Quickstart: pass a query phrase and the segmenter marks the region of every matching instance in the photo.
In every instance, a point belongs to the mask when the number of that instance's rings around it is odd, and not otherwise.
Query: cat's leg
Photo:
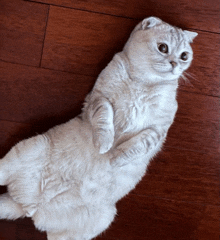
[[[8,185],[8,184],[10,180],[12,174],[13,176],[13,172],[14,174],[16,170],[16,166],[13,162],[12,164],[14,158],[16,158],[16,151],[14,146],[6,155],[4,158],[0,159],[0,185]]]
[[[48,148],[47,138],[44,136],[39,135],[39,136],[28,139],[20,142],[12,148],[4,158],[0,160],[0,185],[7,185],[8,189],[8,195],[2,195],[0,205],[0,214],[1,218],[7,217],[8,218],[16,218],[29,214],[33,211],[32,207],[36,204],[40,191],[39,184],[41,176],[41,170],[43,163],[45,159],[45,148]]]
[[[142,131],[138,134],[126,141],[119,145],[113,152],[112,165],[118,166],[122,166],[128,163],[134,159],[137,159],[137,157],[142,156],[153,151],[162,144],[165,139],[167,131],[167,128],[162,128],[156,127],[158,128],[152,128],[146,129]]]
[[[98,236],[99,235],[104,231],[107,229],[114,219],[114,218],[116,214],[116,208],[114,205],[108,206],[110,205],[106,205],[102,207],[101,206],[101,210],[97,205],[97,208],[92,210],[93,211],[86,210],[90,212],[89,213],[88,218],[84,219],[80,227],[75,224],[74,223],[70,225],[71,229],[61,232],[47,232],[47,234],[48,240],[91,240]],[[75,219],[74,221],[78,222],[81,220],[76,217],[80,217],[73,214],[71,219]]]
[[[93,141],[95,146],[99,151],[99,153],[103,154],[109,151],[109,150],[112,146],[114,141],[114,134],[113,115],[113,110],[112,106],[108,100],[104,98],[100,98],[94,101],[93,102],[92,107],[90,107],[89,115],[93,130]]]
[[[18,178],[20,172],[21,176],[22,174],[25,170],[25,168],[32,168],[35,162],[38,167],[39,165],[40,164],[35,161],[42,153],[43,156],[45,150],[47,146],[47,141],[46,137],[42,135],[38,135],[38,136],[27,139],[20,142],[16,145],[8,152],[4,158],[0,159],[0,185],[7,185],[14,180]],[[30,171],[32,169],[29,169],[29,173]]]
[[[32,218],[36,227],[37,228],[42,231],[46,231],[50,233],[55,236],[57,232],[61,233],[64,231],[71,230],[76,232],[70,234],[74,235],[77,240],[84,239],[89,239],[94,237],[98,235],[106,229],[110,224],[113,220],[116,213],[116,208],[111,206],[102,207],[98,206],[95,208],[93,205],[91,210],[89,206],[79,206],[74,208],[74,202],[73,204],[62,202],[56,203],[52,200],[50,203],[46,204],[34,214]]]
[[[113,221],[115,217],[117,211],[115,205],[99,205],[101,206],[96,206],[94,209],[90,211],[90,216],[89,220],[88,220],[85,228],[82,232],[82,235],[78,235],[78,239],[77,237],[76,240],[80,240],[83,239],[88,240],[93,239],[98,236],[106,230],[110,225]]]
[[[25,213],[22,208],[20,204],[16,203],[9,195],[10,194],[7,193],[0,195],[0,219],[8,219],[12,220],[22,217],[26,216],[25,215]]]
[[[81,198],[77,195],[74,196],[72,192],[65,192],[59,195],[48,202],[38,206],[38,210],[32,217],[34,223],[37,228],[42,231],[47,231],[49,236],[51,240],[62,239],[68,240],[69,239],[80,240],[84,239],[87,240],[91,239],[95,237],[105,230],[110,224],[113,220],[116,213],[116,209],[115,206],[99,205],[96,206],[87,204],[83,205]]]

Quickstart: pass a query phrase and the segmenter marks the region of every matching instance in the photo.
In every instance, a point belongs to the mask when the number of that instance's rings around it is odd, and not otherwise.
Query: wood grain
[[[2,104],[0,108],[0,119],[5,120],[25,123],[41,125],[44,131],[57,124],[64,122],[73,117],[81,112],[81,108],[85,97],[92,87],[95,81],[94,77],[65,73],[49,70],[30,67],[25,66],[21,69],[19,65],[0,62],[2,80],[0,87],[0,101]],[[167,146],[170,146],[182,149],[189,149],[194,151],[211,152],[217,152],[219,146],[218,139],[218,121],[219,117],[218,110],[218,99],[214,97],[191,93],[183,91],[179,91],[179,95],[178,99],[179,105],[179,109],[174,124],[169,132]]]
[[[37,133],[33,131],[32,130],[32,126],[29,124],[20,123],[5,121],[0,120],[0,158],[2,158],[10,149],[13,146],[20,141],[26,138],[30,137],[35,134]]]
[[[23,218],[25,219],[21,219],[14,221],[4,221],[0,220],[0,230],[4,230],[2,231],[0,231],[0,240],[47,240],[45,231],[44,233],[41,232],[36,230],[32,222],[29,218]]]
[[[117,204],[118,214],[114,222],[108,230],[96,239],[99,240],[114,240],[118,239],[123,240],[147,240],[145,239],[156,240],[160,239],[167,240],[208,240],[219,240],[219,206],[204,205],[200,205],[186,202],[182,202],[164,199],[160,199],[152,197],[138,196],[132,196],[124,199]],[[1,240],[17,239],[22,240],[33,239],[46,240],[46,234],[35,230],[33,225],[30,219],[24,218],[26,219],[9,222],[0,221],[0,228],[5,227],[5,231],[0,233]]]
[[[175,118],[174,123],[171,127],[168,133],[167,146],[176,147],[180,149],[188,149],[192,151],[207,152],[217,154],[219,150],[219,121],[220,117],[219,104],[219,99],[215,97],[207,96],[202,95],[183,91],[179,91],[178,96],[178,103],[179,107]]]
[[[121,50],[134,26],[142,19],[147,16],[155,15],[172,24],[185,28],[195,29],[199,34],[193,43],[194,61],[188,72],[191,76],[185,81],[181,79],[178,94],[179,106],[175,121],[168,134],[167,140],[161,152],[152,160],[147,172],[143,179],[131,193],[117,204],[118,214],[112,226],[96,240],[112,240],[219,240],[220,213],[219,178],[220,169],[219,162],[219,92],[219,32],[217,0],[204,1],[188,0],[166,0],[129,0],[107,1],[93,0],[89,1],[79,0],[35,0],[31,1],[11,0],[0,0],[0,158],[4,156],[14,144],[21,140],[43,132],[55,125],[66,121],[80,113],[84,97],[92,88],[97,76],[110,60],[115,53]],[[31,219],[25,218],[14,221],[0,221],[0,240],[46,240],[46,234],[35,230]],[[8,188],[0,186],[0,194],[6,192]]]
[[[219,158],[217,154],[208,154],[195,152],[191,151],[165,147],[151,163],[148,169],[147,173],[143,179],[133,192],[134,194],[144,196],[153,196],[159,198],[188,202],[202,204],[208,204],[219,205],[219,175],[220,169],[219,162]]]
[[[197,229],[194,234],[194,238],[197,239],[201,240],[214,239],[218,240],[220,235],[219,229],[220,217],[220,207],[212,206],[208,206],[210,205],[206,206],[204,213],[199,222],[198,228]]]
[[[48,6],[40,4],[20,1],[21,0],[0,0],[0,5],[0,59],[8,62],[12,62],[29,65],[35,66],[39,66],[41,58],[46,24],[48,10]]]
[[[92,13],[70,9],[66,9],[55,7],[51,7],[46,38],[44,48],[42,63],[42,67],[47,68],[75,73],[79,74],[97,76],[108,63],[116,52],[121,51],[128,38],[130,33],[138,21],[100,14]],[[217,34],[206,33],[199,31],[199,35],[193,45],[195,60],[187,75],[188,81],[180,80],[181,89],[194,92],[215,96],[219,96],[220,92],[219,79],[219,61],[218,46],[219,38]]]
[[[15,224],[10,224],[6,221],[4,221],[0,220],[0,230],[1,228],[0,235],[0,240],[3,240],[16,239],[16,231]]]
[[[192,45],[194,54],[194,58],[191,67],[187,71],[185,75],[188,80],[180,80],[180,89],[186,90],[203,94],[215,96],[220,97],[220,91],[219,78],[220,72],[219,49],[219,34],[214,34],[197,31],[199,35],[195,39]]]
[[[199,29],[216,32],[219,32],[219,20],[218,16],[219,12],[219,3],[217,0],[201,1],[199,2],[196,0],[187,1],[183,0],[179,0],[178,3],[176,1],[170,0],[165,1],[161,0],[153,1],[155,0],[129,0],[113,1],[91,0],[90,1],[78,0],[70,1],[72,0],[34,0],[34,1],[68,7],[73,8],[86,10],[90,11],[110,14],[120,16],[128,17],[133,18],[142,19],[148,16],[156,16],[161,18],[165,21],[167,21],[174,25],[177,25],[181,27]]]
[[[2,62],[0,62],[1,74],[0,97],[1,106],[0,107],[0,119],[18,122],[36,124],[40,122],[48,128],[56,124],[66,121],[77,114],[79,114],[81,110],[82,104],[86,95],[91,89],[94,83],[95,79],[91,77],[76,75],[72,74],[25,66],[21,68],[20,65]]]
[[[111,59],[115,53],[121,50],[124,44],[135,24],[135,21],[101,14],[91,13],[76,10],[59,8],[57,7],[51,7],[43,54],[42,63],[42,67],[47,68],[71,72],[81,74],[97,76],[100,72],[107,64]]]
[[[201,205],[195,204],[164,199],[158,199],[153,197],[137,196],[136,197],[132,196],[124,199],[117,204],[118,210],[118,216],[106,234],[113,239],[128,240],[147,240],[145,239],[156,240],[160,239],[167,240],[196,240],[201,233],[201,227],[203,227],[204,232],[209,234],[209,239],[218,240],[219,233],[218,220],[219,207],[217,206]],[[205,219],[213,224],[211,230],[208,225],[204,226],[202,222]],[[210,213],[207,213],[209,209]]]

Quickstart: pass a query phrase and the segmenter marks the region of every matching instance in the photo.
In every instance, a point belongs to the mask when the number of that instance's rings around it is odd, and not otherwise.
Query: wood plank
[[[44,47],[42,62],[42,67],[47,68],[71,72],[81,74],[97,76],[100,72],[108,63],[112,58],[115,53],[121,50],[135,24],[134,20],[125,19],[101,14],[91,13],[69,9],[65,9],[51,6],[50,11],[46,37]]]
[[[217,0],[204,1],[200,2],[193,0],[189,1],[179,0],[178,5],[174,0],[161,1],[147,0],[107,1],[93,0],[89,1],[79,0],[35,0],[31,1],[9,0],[0,0],[0,60],[0,99],[0,158],[16,143],[23,139],[43,132],[55,125],[66,121],[80,112],[84,98],[95,82],[95,78],[111,59],[114,53],[121,50],[131,31],[138,21],[146,16],[155,15],[172,24],[185,28],[192,28],[201,30],[193,45],[194,53],[194,60],[189,72],[192,76],[185,82],[181,79],[178,97],[179,107],[175,121],[169,132],[167,141],[161,153],[152,161],[144,178],[133,192],[118,203],[118,215],[109,230],[102,234],[97,240],[156,240],[160,239],[165,240],[219,240],[219,221],[220,217],[219,194],[219,98],[219,58],[218,54],[219,44],[219,34],[211,34],[219,32],[219,12]],[[46,234],[35,230],[33,223],[29,218],[12,221],[0,221],[0,240],[22,240],[33,239],[46,240]],[[43,56],[42,67],[52,70],[18,65],[21,64],[35,66],[40,65],[47,16],[49,5],[40,4],[35,2],[58,5],[76,9],[68,9],[51,6],[50,14]],[[0,186],[0,194],[7,191],[6,187]],[[7,61],[20,64],[6,63]],[[80,11],[75,8],[85,10]],[[93,12],[105,13],[99,14]]]
[[[180,149],[188,149],[192,151],[196,151],[206,153],[204,152],[218,154],[219,150],[219,122],[215,121],[211,122],[199,120],[194,120],[190,119],[178,118],[178,114],[174,123],[171,127],[169,131],[166,145],[172,147]]]
[[[160,239],[167,240],[187,240],[185,239],[195,240],[199,239],[198,236],[202,233],[209,235],[209,239],[218,240],[219,232],[219,206],[199,205],[185,202],[181,202],[164,199],[159,199],[152,197],[136,196],[138,197],[130,196],[118,202],[118,215],[115,221],[110,228],[105,234],[114,239],[132,240],[136,239],[141,240],[147,240],[145,239],[156,240]],[[208,228],[210,223],[214,223],[212,228]]]
[[[166,145],[181,149],[188,149],[194,151],[204,152],[218,154],[219,150],[219,121],[220,117],[219,104],[219,99],[216,97],[212,97],[183,91],[179,91],[178,96],[178,103],[179,107],[173,124],[169,130]]]
[[[193,202],[203,204],[209,203],[219,205],[219,166],[218,155],[214,153],[211,154],[195,152],[187,150],[180,150],[173,148],[168,148],[166,143],[165,146],[161,153],[152,161],[144,178],[134,191],[133,193],[139,195],[154,196],[173,200]],[[42,131],[42,126],[10,122],[4,121],[0,121],[0,133],[1,137],[0,142],[0,157],[3,157],[10,149],[14,145],[19,141],[32,136]]]
[[[219,186],[219,168],[218,155],[212,152],[211,154],[189,151],[185,149],[181,150],[173,148],[168,148],[166,143],[164,149],[156,159],[152,161],[150,166],[146,175],[134,192],[135,194],[155,196],[160,197],[164,197],[168,199],[202,203],[218,204],[219,202],[218,198],[219,194],[218,192]],[[22,139],[30,137],[42,131],[43,126],[39,125],[33,125],[9,122],[5,121],[0,121],[0,133],[1,137],[0,146],[1,144],[0,153],[0,157],[3,157],[12,146]]]
[[[219,206],[218,208],[214,206],[207,206],[204,214],[200,220],[199,226],[195,232],[195,239],[204,240],[210,239],[214,239],[218,240],[220,235],[219,227],[220,221],[220,210]]]
[[[153,1],[155,0],[127,0],[113,1],[91,0],[90,1],[78,0],[73,1],[69,0],[32,0],[34,1],[62,6],[79,9],[109,14],[120,16],[142,19],[148,16],[157,16],[172,24],[177,25],[181,27],[199,29],[216,32],[219,32],[219,24],[218,26],[219,18],[218,19],[219,11],[219,3],[217,0],[201,1],[199,2],[196,0],[187,1],[183,0],[179,0],[177,4],[174,0],[169,0],[165,1],[161,0]]]
[[[11,224],[7,224],[9,223],[6,221],[0,220],[0,240],[7,240],[11,239],[12,240],[16,239],[16,232],[15,225]]]
[[[47,17],[48,11],[48,6],[40,4],[27,2],[18,0],[1,0],[0,5],[0,59],[6,61],[35,66],[39,66],[41,57],[44,38]]]
[[[64,9],[55,7],[51,7],[43,54],[42,67],[81,74],[88,75],[97,76],[108,63],[116,52],[121,51],[128,38],[130,33],[138,21],[129,19],[120,18],[112,16],[108,16],[101,14],[91,13],[70,9]],[[217,34],[205,33],[199,31],[199,35],[192,46],[195,50],[193,66],[188,70],[191,77],[187,74],[189,81],[180,80],[181,89],[194,92],[215,96],[219,96],[220,92],[219,79],[219,68],[218,53],[216,49],[219,45],[219,38]]]
[[[20,219],[13,221],[8,221],[0,220],[0,240],[47,240],[46,232],[41,232],[36,229],[33,224],[32,220],[29,218],[23,218],[25,219]],[[103,236],[96,239],[109,240],[115,240],[115,238],[108,237],[105,233]]]
[[[80,113],[83,101],[86,95],[91,89],[94,83],[95,79],[91,77],[75,75],[71,73],[66,73],[55,71],[31,67],[8,63],[0,62],[1,75],[0,94],[0,119],[31,124],[31,125],[38,124],[45,129],[66,121]]]
[[[25,219],[21,219],[14,221],[6,221],[0,220],[0,240],[33,240],[47,240],[46,234],[45,232],[41,232],[35,229],[33,223],[30,218],[23,218]]]
[[[22,68],[18,65],[8,63],[0,62],[1,73],[0,96],[0,119],[5,120],[31,124],[32,126],[39,125],[39,132],[42,132],[55,125],[66,121],[80,113],[84,98],[91,89],[95,81],[95,78],[86,76],[24,66]],[[169,132],[166,146],[169,146],[181,149],[189,149],[193,151],[217,153],[219,146],[218,138],[219,120],[219,110],[218,98],[184,91],[179,91],[178,97],[179,109],[174,123]]]
[[[219,175],[220,169],[219,162],[219,158],[217,154],[208,154],[195,152],[186,150],[182,150],[171,148],[167,148],[165,147],[158,155],[155,159],[151,161],[146,174],[133,192],[134,195],[151,196],[173,200],[202,204],[219,205]]]
[[[219,35],[217,34],[206,33],[199,31],[197,31],[199,35],[195,39],[194,43],[192,45],[194,53],[194,58],[191,66],[188,70],[185,75],[189,79],[185,81],[180,79],[180,88],[187,91],[197,92],[199,93],[220,97],[220,87],[219,82],[220,68],[219,55],[217,49],[220,49]]]
[[[11,148],[13,146],[20,141],[26,138],[30,137],[36,133],[36,129],[32,130],[32,126],[28,124],[12,122],[4,121],[0,120],[0,158],[2,158]]]
[[[99,240],[103,239],[109,240],[111,239],[132,240],[136,239],[141,240],[147,240],[145,239],[156,240],[160,239],[167,240],[184,240],[188,239],[192,240],[205,239],[219,240],[219,207],[217,206],[191,204],[193,203],[180,202],[169,200],[150,197],[137,196],[137,197],[130,196],[120,201],[117,205],[118,209],[118,214],[115,220],[109,229],[99,237],[96,239]],[[19,240],[33,239],[46,240],[46,234],[35,230],[33,225],[30,219],[25,218],[11,222],[0,221],[0,236],[3,236],[3,240],[9,240],[21,239]]]

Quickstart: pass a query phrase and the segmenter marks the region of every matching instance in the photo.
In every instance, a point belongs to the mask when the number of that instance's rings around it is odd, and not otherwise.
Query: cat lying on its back
[[[19,142],[0,162],[0,185],[8,185],[8,193],[0,195],[0,219],[14,219],[27,216],[32,218],[36,227],[40,230],[47,231],[48,240],[89,240],[95,237],[105,230],[113,220],[116,213],[115,203],[129,192],[141,179],[151,158],[159,151],[166,137],[168,130],[172,123],[177,109],[176,92],[178,85],[178,79],[189,66],[192,60],[193,55],[190,44],[198,33],[183,30],[171,26],[154,17],[149,17],[138,24],[132,33],[122,52],[116,54],[111,62],[101,73],[91,93],[87,96],[82,115],[71,120],[67,123],[53,128],[44,134]]]

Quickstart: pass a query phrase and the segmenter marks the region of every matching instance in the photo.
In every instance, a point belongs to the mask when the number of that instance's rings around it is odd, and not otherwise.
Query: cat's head
[[[178,79],[182,74],[190,65],[193,58],[193,52],[190,44],[197,35],[197,33],[180,29],[172,26],[155,17],[150,17],[145,19],[140,23],[136,26],[124,48],[124,51],[128,58],[130,67],[131,75],[136,75],[138,79],[144,76],[153,80],[157,79],[171,80]]]

